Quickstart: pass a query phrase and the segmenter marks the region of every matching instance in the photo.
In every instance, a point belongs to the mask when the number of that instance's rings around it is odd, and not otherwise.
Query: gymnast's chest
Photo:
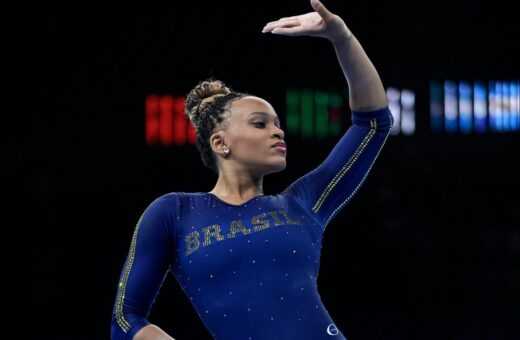
[[[176,242],[174,272],[189,277],[194,280],[232,273],[233,268],[241,268],[243,273],[246,267],[252,274],[272,270],[278,266],[289,266],[295,268],[307,266],[311,260],[319,257],[322,236],[321,229],[304,213],[297,207],[286,206],[281,208],[265,206],[261,207],[251,206],[247,208],[224,207],[217,209],[204,209],[197,211],[193,209],[179,219],[176,228]]]

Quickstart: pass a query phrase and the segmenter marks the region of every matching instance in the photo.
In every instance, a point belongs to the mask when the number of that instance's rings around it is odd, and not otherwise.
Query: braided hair
[[[209,139],[213,133],[215,128],[221,124],[229,115],[229,105],[235,100],[248,96],[248,94],[233,91],[224,84],[224,82],[211,78],[200,82],[190,91],[186,98],[185,114],[190,120],[196,131],[196,147],[201,154],[201,158],[204,165],[218,174],[218,170],[214,153],[211,147]]]

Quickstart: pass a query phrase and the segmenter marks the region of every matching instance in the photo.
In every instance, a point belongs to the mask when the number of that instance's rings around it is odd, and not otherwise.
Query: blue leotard
[[[147,317],[166,275],[171,272],[190,300],[203,322],[215,339],[345,339],[322,303],[318,292],[317,283],[323,233],[328,223],[352,198],[364,181],[387,138],[393,121],[389,109],[385,108],[371,112],[352,112],[352,125],[334,147],[323,163],[291,184],[281,194],[256,196],[239,205],[226,203],[213,194],[201,192],[192,193],[174,192],[163,195],[150,203],[137,222],[126,261],[122,270],[112,317],[112,339],[131,339],[143,327],[149,323]]]

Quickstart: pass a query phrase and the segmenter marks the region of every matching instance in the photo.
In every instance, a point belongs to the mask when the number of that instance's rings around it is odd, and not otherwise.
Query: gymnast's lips
[[[287,152],[286,145],[284,142],[278,142],[273,145],[271,147],[280,152],[285,153]]]

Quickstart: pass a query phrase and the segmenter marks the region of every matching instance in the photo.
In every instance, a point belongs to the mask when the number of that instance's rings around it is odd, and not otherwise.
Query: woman
[[[287,150],[279,120],[273,107],[264,99],[231,90],[218,80],[201,82],[187,95],[186,112],[197,130],[197,145],[205,165],[218,173],[218,180],[213,190],[207,193],[172,192],[159,197],[148,206],[137,223],[126,262],[122,270],[112,320],[112,339],[173,339],[157,326],[149,323],[146,318],[166,274],[171,270],[213,337],[223,339],[345,339],[322,303],[316,286],[323,233],[328,223],[350,200],[362,184],[388,136],[392,123],[385,92],[377,72],[359,43],[340,17],[331,13],[317,0],[310,0],[315,12],[269,22],[262,32],[292,36],[303,35],[323,37],[332,42],[349,87],[349,99],[353,123],[322,164],[290,185],[279,195],[263,195],[262,176],[285,169]]]

